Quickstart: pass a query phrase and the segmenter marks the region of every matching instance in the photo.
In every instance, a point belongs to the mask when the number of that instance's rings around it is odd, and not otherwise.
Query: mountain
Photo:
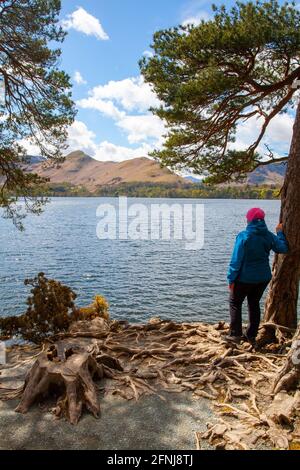
[[[27,164],[33,165],[39,163],[45,162],[45,158],[41,156],[31,155],[27,155],[26,158]]]
[[[155,161],[145,157],[137,158],[120,162],[104,162],[96,160],[81,151],[75,151],[66,156],[64,162],[58,167],[54,166],[46,167],[43,158],[36,156],[31,156],[28,170],[35,172],[41,176],[50,178],[50,182],[55,184],[62,183],[68,183],[75,186],[83,186],[89,191],[93,192],[100,186],[116,186],[122,183],[143,183],[166,184],[187,184],[200,183],[201,181],[193,176],[181,177],[166,168],[161,168],[159,164]],[[247,180],[242,184],[257,185],[281,185],[286,171],[286,163],[274,163],[268,165],[259,167],[248,175]]]
[[[124,161],[119,163],[110,161],[104,162],[96,160],[81,151],[75,151],[66,156],[65,161],[59,166],[46,167],[42,162],[35,163],[29,166],[28,170],[36,173],[41,176],[50,178],[50,183],[69,183],[76,186],[83,186],[90,191],[94,191],[100,186],[113,185],[117,185],[121,183],[133,183],[137,182],[162,184],[190,184],[183,178],[173,173],[166,168],[161,168],[158,163],[148,158],[144,157]]]
[[[262,166],[259,167],[248,175],[247,182],[248,184],[263,185],[282,185],[283,181],[286,171],[287,164],[284,162],[280,163],[274,163]]]
[[[193,183],[199,183],[197,184],[201,183],[201,179],[199,178],[198,178],[191,176],[186,176],[184,177],[185,179],[186,180]]]
[[[247,184],[248,185],[274,185],[278,186],[282,185],[286,171],[287,162],[282,162],[280,163],[273,163],[266,165],[261,166],[252,172],[248,174],[246,180],[239,183],[227,183],[221,185],[223,186],[239,186]],[[193,183],[200,183],[202,181],[192,176],[188,176],[184,178]]]

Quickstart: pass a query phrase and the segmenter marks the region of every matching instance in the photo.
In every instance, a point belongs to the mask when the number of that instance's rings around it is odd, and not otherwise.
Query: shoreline
[[[169,195],[156,196],[138,195],[131,195],[121,193],[117,195],[106,194],[108,195],[96,195],[92,194],[88,195],[72,194],[61,195],[55,194],[46,194],[38,195],[37,197],[50,199],[55,198],[61,199],[66,198],[86,198],[90,199],[95,198],[117,198],[121,196],[130,199],[181,199],[220,200],[252,200],[269,201],[271,200],[280,202],[280,197],[271,197],[267,198],[255,197],[241,197],[240,195],[236,197],[224,197],[200,196],[194,196],[190,195],[184,196],[177,195],[173,196]]]

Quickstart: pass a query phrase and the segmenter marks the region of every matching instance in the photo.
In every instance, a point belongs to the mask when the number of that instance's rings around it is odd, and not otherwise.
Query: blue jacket
[[[283,232],[279,231],[276,236],[268,230],[267,226],[264,220],[258,219],[248,223],[246,230],[239,233],[236,239],[235,245],[232,256],[227,275],[228,283],[231,284],[236,281],[248,283],[257,283],[270,281],[272,277],[269,261],[269,256],[271,249],[276,253],[288,253],[288,243]]]

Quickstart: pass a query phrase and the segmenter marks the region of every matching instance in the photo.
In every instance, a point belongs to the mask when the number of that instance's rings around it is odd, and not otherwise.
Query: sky
[[[211,3],[199,0],[62,0],[61,22],[68,34],[62,46],[61,66],[72,78],[74,100],[78,110],[75,121],[69,130],[68,151],[81,150],[97,159],[119,161],[147,155],[152,149],[161,147],[165,130],[163,122],[149,112],[149,107],[158,104],[158,99],[140,74],[138,62],[143,56],[151,54],[150,44],[155,31],[187,22],[196,24],[202,19],[208,19],[212,16]],[[277,117],[272,124],[268,136],[268,141],[279,155],[288,152],[292,129],[293,115],[289,114]],[[239,128],[236,146],[240,148],[246,147],[255,135],[258,123],[248,122]],[[214,0],[215,5],[224,4],[229,7],[235,2]]]

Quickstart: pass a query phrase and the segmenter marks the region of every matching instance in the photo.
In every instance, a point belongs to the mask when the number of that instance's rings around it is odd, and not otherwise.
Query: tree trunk
[[[294,124],[292,141],[288,161],[287,170],[281,194],[281,219],[289,244],[290,249],[288,255],[276,255],[273,267],[273,276],[265,306],[265,321],[274,323],[295,329],[297,325],[297,307],[300,273],[300,103],[299,103]]]
[[[288,354],[287,358],[283,367],[278,373],[275,378],[273,388],[273,392],[276,394],[283,390],[288,392],[288,391],[296,389],[299,384],[300,380],[300,324],[293,339],[293,344],[291,349]]]

